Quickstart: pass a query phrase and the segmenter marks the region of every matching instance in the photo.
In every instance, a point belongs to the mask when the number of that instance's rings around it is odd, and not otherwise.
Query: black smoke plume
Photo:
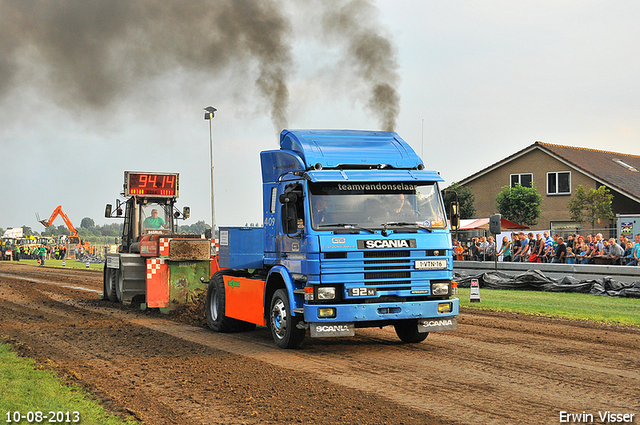
[[[100,110],[126,96],[140,85],[173,70],[192,71],[215,78],[220,75],[253,75],[253,85],[269,104],[271,119],[278,130],[286,127],[289,92],[287,84],[294,66],[292,54],[293,30],[282,0],[193,0],[189,1],[151,0],[9,0],[0,2],[0,96],[24,86],[38,84],[58,104],[72,109],[85,107]],[[348,42],[347,53],[354,58],[358,74],[372,88],[368,104],[374,111],[384,129],[393,129],[398,111],[396,60],[392,44],[374,29],[379,25],[371,20],[374,7],[367,1],[340,1],[320,3],[327,12],[323,23],[325,30],[344,36]]]

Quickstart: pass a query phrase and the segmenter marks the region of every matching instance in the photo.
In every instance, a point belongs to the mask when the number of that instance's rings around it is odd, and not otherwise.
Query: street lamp
[[[211,122],[217,109],[211,106],[209,106],[204,108],[205,113],[204,115],[204,119],[209,121],[210,143],[211,174],[211,211],[212,225],[211,223],[212,231],[212,237],[215,237],[215,219],[214,196],[214,159],[213,154],[212,131],[212,126]]]

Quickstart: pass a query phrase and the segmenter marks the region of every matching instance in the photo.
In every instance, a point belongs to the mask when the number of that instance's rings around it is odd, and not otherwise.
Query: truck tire
[[[103,287],[103,299],[108,300],[114,302],[118,301],[116,293],[117,276],[118,270],[106,268],[105,264],[105,270],[103,274],[104,278]]]
[[[418,332],[418,327],[416,318],[409,320],[404,320],[398,323],[394,324],[394,327],[397,335],[403,342],[408,343],[416,343],[424,341],[427,337],[429,333],[422,333]]]
[[[288,294],[285,289],[278,289],[273,296],[270,304],[268,324],[270,330],[273,338],[276,344],[279,348],[288,349],[296,348],[300,346],[305,338],[306,329],[299,329],[296,325],[302,320],[298,317],[291,314]]]
[[[218,271],[213,276],[209,283],[205,305],[205,313],[208,325],[210,329],[216,332],[230,333],[233,332],[241,332],[254,330],[256,326],[255,324],[227,317],[225,314],[225,290],[223,277],[226,275],[241,276],[246,275],[230,271]]]

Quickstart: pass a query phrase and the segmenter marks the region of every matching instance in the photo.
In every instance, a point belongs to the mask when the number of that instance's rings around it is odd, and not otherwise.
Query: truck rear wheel
[[[403,342],[408,343],[416,343],[424,341],[427,337],[429,333],[422,333],[418,332],[418,326],[416,318],[411,320],[407,320],[394,324],[394,327],[397,335]]]
[[[205,314],[209,328],[216,332],[225,332],[223,333],[250,331],[256,328],[255,324],[227,317],[225,314],[225,289],[223,277],[226,275],[240,275],[230,271],[220,271],[215,273],[209,283],[205,305]]]
[[[302,344],[306,333],[306,329],[299,329],[296,325],[301,321],[300,318],[292,315],[290,309],[289,298],[286,289],[278,289],[273,296],[270,305],[268,325],[274,340],[277,346],[284,349],[296,348]]]

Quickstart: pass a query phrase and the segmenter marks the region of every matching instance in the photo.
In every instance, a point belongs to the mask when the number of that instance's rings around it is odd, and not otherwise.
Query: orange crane
[[[41,220],[38,214],[36,212],[37,220],[46,227],[52,226],[51,225],[58,215],[60,215],[71,233],[71,234],[67,239],[67,245],[75,244],[78,248],[81,247],[88,249],[90,248],[90,243],[81,242],[80,238],[77,236],[77,232],[75,228],[69,218],[63,210],[61,204],[57,207],[56,207],[48,220]]]
[[[39,214],[36,214],[38,221],[46,227],[50,227],[53,222],[58,215],[60,215],[64,221],[68,228],[71,233],[70,237],[77,237],[77,232],[75,228],[71,222],[69,218],[63,210],[60,204],[53,212],[49,219],[50,220],[40,220]]]

